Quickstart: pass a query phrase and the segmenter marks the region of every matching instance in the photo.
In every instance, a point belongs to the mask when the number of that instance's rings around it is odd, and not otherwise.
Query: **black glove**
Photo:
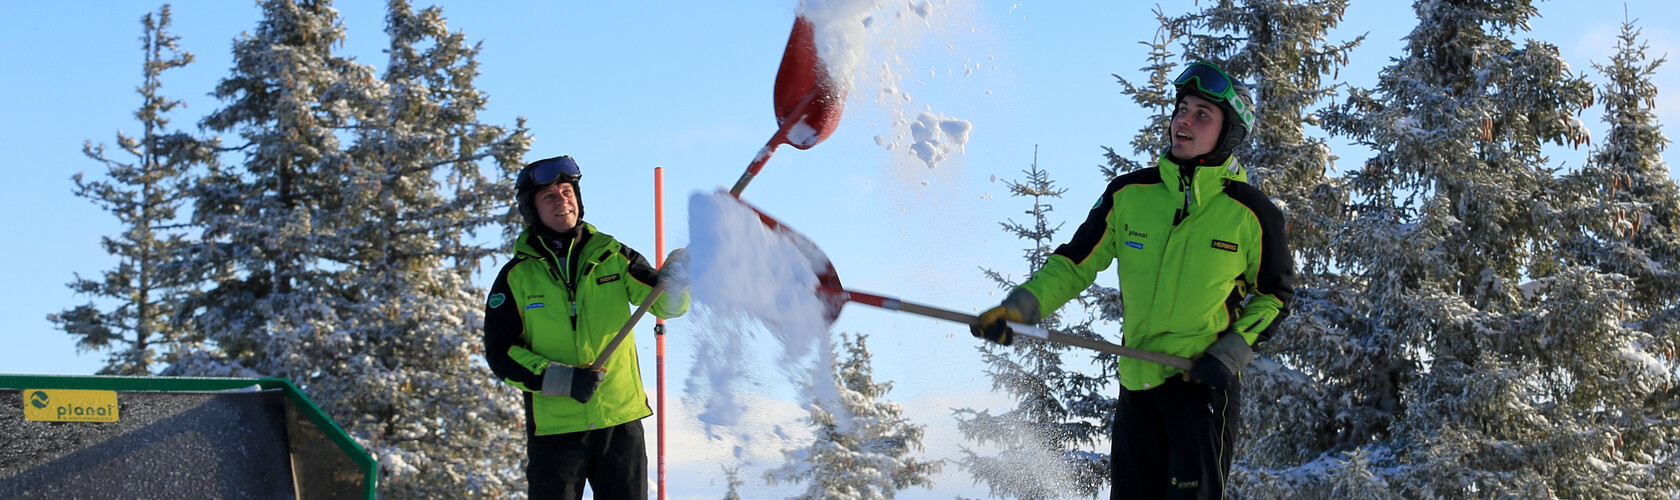
[[[1228,331],[1222,334],[1203,354],[1195,360],[1191,370],[1187,375],[1190,380],[1208,385],[1216,389],[1227,390],[1237,380],[1237,375],[1252,358],[1253,351],[1240,334]]]
[[[1007,346],[1013,343],[1014,331],[1008,326],[1008,322],[1027,323],[1037,321],[1037,298],[1029,292],[1018,288],[1011,292],[1001,304],[980,314],[978,325],[971,325],[971,334],[977,338],[983,338],[998,344]]]
[[[550,362],[544,373],[542,385],[542,395],[550,397],[570,397],[581,403],[587,403],[593,396],[604,378],[604,371],[591,370],[585,367],[576,367],[553,362]]]

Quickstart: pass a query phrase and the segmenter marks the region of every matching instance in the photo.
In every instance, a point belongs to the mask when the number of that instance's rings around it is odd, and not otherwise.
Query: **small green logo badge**
[[[505,302],[505,295],[501,293],[496,293],[489,297],[488,304],[489,308],[497,308]]]
[[[45,409],[49,404],[48,395],[42,391],[36,391],[31,394],[31,404],[38,409]]]

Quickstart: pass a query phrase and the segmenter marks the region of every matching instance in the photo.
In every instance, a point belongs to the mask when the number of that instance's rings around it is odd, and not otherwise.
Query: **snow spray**
[[[805,405],[821,401],[826,408],[838,408],[839,392],[833,380],[833,345],[825,315],[826,305],[817,294],[818,273],[826,269],[828,260],[816,246],[790,237],[765,225],[753,209],[721,190],[713,194],[694,193],[689,202],[689,241],[691,295],[697,306],[696,320],[702,324],[696,328],[698,352],[685,389],[691,403],[701,407],[699,417],[711,437],[720,438],[721,428],[740,426],[751,411],[736,394],[746,384],[758,382],[761,374],[748,372],[753,361],[750,341],[766,330],[781,350],[776,366],[789,379],[801,384],[800,393],[812,398]],[[752,439],[745,432],[732,432],[732,437],[744,441]]]
[[[903,75],[909,72],[898,52],[904,49],[900,41],[918,37],[942,19],[940,10],[950,2],[863,0],[801,0],[798,14],[812,22],[819,57],[827,66],[835,82],[840,82],[850,91],[862,80],[874,93],[876,102],[886,107],[891,117],[889,134],[876,134],[875,143],[897,155],[908,155],[920,160],[930,169],[954,154],[962,154],[973,124],[929,110],[919,113],[914,120],[908,119],[906,109],[912,102],[912,94],[902,89]]]

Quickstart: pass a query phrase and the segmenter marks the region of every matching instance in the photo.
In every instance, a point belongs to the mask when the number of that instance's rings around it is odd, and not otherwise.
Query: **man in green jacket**
[[[1112,498],[1222,498],[1240,419],[1240,373],[1252,356],[1252,346],[1265,341],[1289,313],[1294,272],[1283,213],[1247,181],[1246,172],[1233,155],[1257,121],[1249,91],[1215,64],[1200,62],[1191,65],[1174,81],[1178,98],[1169,126],[1171,147],[1160,156],[1156,166],[1122,175],[1111,182],[1069,242],[1059,247],[1029,280],[1013,290],[1000,305],[983,313],[974,335],[1010,346],[1014,335],[1005,322],[1035,323],[1089,287],[1100,272],[1115,264],[1124,307],[1122,331],[1124,345],[1196,360],[1191,372],[1125,357],[1119,362],[1120,390],[1112,433]]]
[[[570,156],[562,156],[533,162],[523,168],[514,182],[518,205],[526,227],[514,242],[514,255],[495,278],[486,303],[484,329],[485,357],[494,374],[523,392],[527,438],[529,499],[581,499],[586,480],[597,498],[647,499],[648,462],[641,419],[652,414],[643,386],[632,333],[599,370],[588,369],[631,315],[631,306],[644,302],[658,283],[667,282],[667,289],[650,311],[662,318],[680,317],[688,308],[688,291],[679,274],[662,271],[681,268],[682,250],[674,251],[664,269],[656,271],[640,254],[581,220],[584,212],[579,188],[580,168]]]

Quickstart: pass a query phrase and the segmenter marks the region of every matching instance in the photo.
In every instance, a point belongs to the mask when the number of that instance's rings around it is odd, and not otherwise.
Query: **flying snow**
[[[745,368],[754,365],[751,342],[759,331],[767,331],[781,351],[776,365],[788,380],[802,381],[801,393],[838,408],[838,391],[832,379],[833,349],[825,314],[826,305],[816,293],[818,274],[827,268],[828,258],[804,237],[768,227],[754,209],[721,190],[712,194],[696,193],[689,198],[689,268],[693,300],[705,310],[696,316],[699,348],[687,385],[688,396],[703,407],[700,417],[715,438],[721,427],[742,426],[751,410],[734,396],[741,385],[759,376]],[[732,434],[738,440],[750,439],[745,433]]]

